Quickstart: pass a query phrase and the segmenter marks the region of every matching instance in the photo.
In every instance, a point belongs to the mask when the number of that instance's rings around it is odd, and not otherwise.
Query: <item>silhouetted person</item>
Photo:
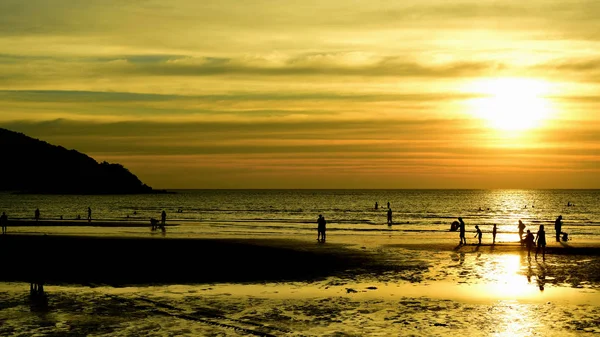
[[[157,229],[158,225],[158,223],[156,219],[152,218],[150,219],[151,227],[151,231],[155,231]]]
[[[2,234],[6,234],[7,232],[7,224],[8,220],[7,216],[5,212],[4,211],[0,217],[0,225],[2,229]]]
[[[81,220],[81,216],[78,214],[76,218],[77,220]]]
[[[535,241],[537,242],[537,246],[535,256],[536,260],[537,258],[538,252],[541,247],[542,252],[543,260],[545,260],[545,256],[546,238],[545,234],[544,225],[540,225],[539,229],[536,236]]]
[[[387,215],[387,224],[391,226],[393,224],[392,219],[392,212],[391,208],[388,208]]]
[[[529,229],[527,232],[524,241],[528,252],[528,256],[530,259],[530,253],[532,248],[534,244],[534,236]]]
[[[461,217],[458,218],[459,224],[459,230],[460,244],[467,244],[465,234],[465,224]]]
[[[451,223],[450,230],[451,231],[455,231],[459,229],[459,225],[460,226],[458,221],[454,221]]]
[[[36,208],[35,213],[34,211],[34,215],[35,221],[38,221],[40,218],[40,213],[39,208]]]
[[[167,215],[165,211],[163,210],[161,213],[161,225],[164,227],[166,224],[166,219]]]
[[[493,238],[493,244],[495,244],[496,237],[497,231],[497,225],[495,224],[494,223],[492,232]]]
[[[390,203],[388,200],[387,204],[387,208],[390,209]]]
[[[524,230],[526,227],[522,221],[523,220],[519,220],[518,227],[519,238],[519,242],[520,242],[522,246],[524,242],[523,240],[523,236]]]
[[[476,226],[475,224],[476,231],[476,235],[473,237],[478,237],[478,245],[481,245],[482,236],[482,232],[477,224]]]
[[[375,210],[379,209],[378,208],[378,202],[376,202],[375,205]]]
[[[559,215],[555,221],[556,238],[556,242],[560,242],[560,235],[562,231],[562,215]]]
[[[326,236],[326,222],[325,218],[321,215],[319,215],[319,217],[317,221],[318,226],[317,230],[318,232],[318,236],[317,241],[324,242],[325,242]]]
[[[92,211],[90,207],[89,206],[87,211],[88,215],[87,218],[88,222],[91,222],[92,218]]]

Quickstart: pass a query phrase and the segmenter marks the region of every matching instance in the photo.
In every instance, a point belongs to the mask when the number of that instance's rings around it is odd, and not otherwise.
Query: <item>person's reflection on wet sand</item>
[[[545,263],[541,263],[543,264],[538,263],[538,272],[536,277],[536,281],[540,290],[540,291],[544,291],[544,289],[546,281],[546,270]]]

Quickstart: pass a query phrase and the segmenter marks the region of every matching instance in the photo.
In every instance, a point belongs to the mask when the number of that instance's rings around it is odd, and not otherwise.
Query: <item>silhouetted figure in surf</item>
[[[555,221],[556,240],[556,242],[560,242],[560,235],[562,231],[562,215],[559,215]]]
[[[390,203],[388,200],[387,204],[387,208],[390,209]]]
[[[459,224],[459,233],[460,243],[458,244],[467,244],[465,234],[465,224],[461,217],[458,218]]]
[[[530,258],[530,253],[532,248],[534,244],[534,236],[529,229],[527,232],[524,240],[528,253],[528,258]]]
[[[2,234],[6,234],[7,232],[7,224],[8,220],[7,216],[5,212],[4,211],[0,217],[0,225],[2,229]]]
[[[543,260],[545,260],[545,256],[546,238],[545,234],[544,225],[540,225],[539,229],[537,233],[535,241],[537,242],[537,246],[536,250],[535,257],[537,260],[537,256],[540,249],[541,247]]]
[[[496,237],[497,231],[497,225],[495,224],[494,223],[492,231],[493,239],[493,244],[495,244]]]
[[[476,235],[473,237],[478,237],[478,245],[481,245],[482,236],[482,232],[477,224],[476,226],[475,224],[476,231]]]
[[[388,226],[391,226],[393,224],[392,217],[392,211],[390,207],[387,212],[387,222]]]
[[[319,217],[317,221],[318,227],[317,229],[318,233],[317,241],[324,242],[325,242],[326,238],[326,222],[325,218],[321,215],[319,215]]]
[[[158,227],[158,222],[155,218],[151,218],[150,220],[151,226],[151,231],[155,231]]]
[[[88,207],[88,211],[87,209],[88,214],[87,218],[88,222],[91,222],[92,218],[92,211],[90,207]]]
[[[76,218],[77,220],[81,220],[81,216],[78,214]]]
[[[164,227],[166,224],[166,219],[167,215],[165,211],[163,210],[161,213],[161,225]]]
[[[522,246],[524,243],[523,238],[523,234],[526,227],[522,221],[523,220],[519,220],[518,225],[519,241],[521,244]]]
[[[35,213],[34,211],[34,215],[35,221],[38,221],[40,218],[40,213],[39,208],[36,208]]]
[[[378,208],[378,202],[376,202],[375,205],[374,209],[375,208],[376,211]]]

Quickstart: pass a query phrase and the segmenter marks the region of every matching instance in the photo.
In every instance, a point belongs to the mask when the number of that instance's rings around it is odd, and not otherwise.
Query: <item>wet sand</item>
[[[402,238],[386,240],[379,238],[332,238],[324,245],[308,238],[240,239],[205,238],[201,239],[173,239],[157,235],[151,238],[111,238],[56,236],[9,235],[0,238],[0,252],[14,261],[45,264],[49,278],[47,302],[39,303],[28,299],[28,284],[18,282],[22,277],[8,277],[3,271],[0,286],[0,335],[18,334],[24,336],[55,334],[128,336],[132,335],[275,336],[576,336],[600,332],[600,257],[598,248],[591,244],[570,243],[566,245],[550,242],[545,260],[530,258],[518,243],[458,246],[440,242],[404,242]],[[36,258],[18,256],[26,250],[41,254]],[[24,277],[23,270],[11,269]]]

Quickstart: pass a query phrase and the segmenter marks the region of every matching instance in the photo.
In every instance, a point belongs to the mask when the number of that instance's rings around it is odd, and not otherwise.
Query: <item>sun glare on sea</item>
[[[543,96],[549,93],[549,84],[541,80],[514,78],[502,78],[477,81],[469,85],[469,90],[483,96],[470,101],[470,108],[472,114],[487,121],[490,127],[495,129],[512,131],[532,129],[539,126],[543,121],[549,117],[551,110],[551,102]]]

